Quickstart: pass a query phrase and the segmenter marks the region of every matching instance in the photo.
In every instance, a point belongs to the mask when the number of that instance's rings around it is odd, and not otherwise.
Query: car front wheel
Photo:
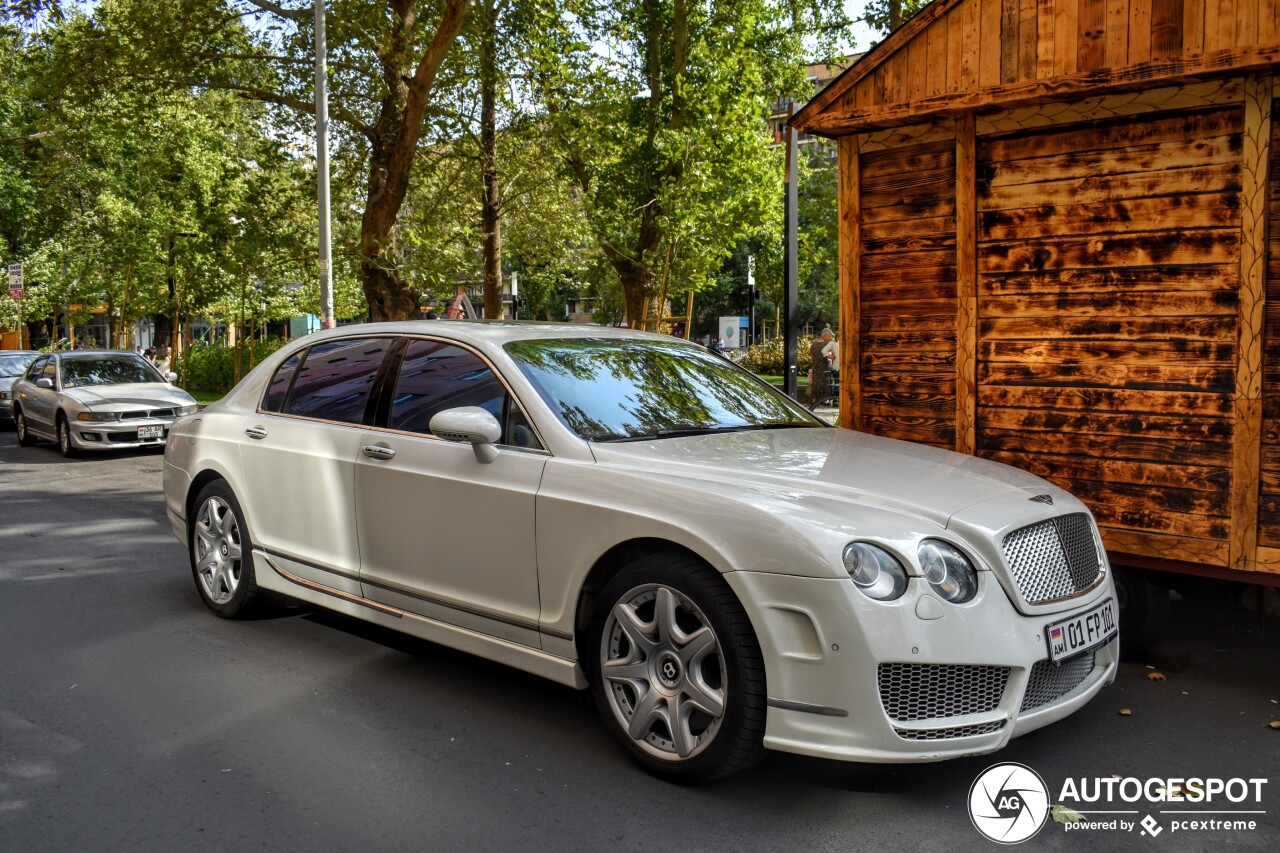
[[[36,442],[36,438],[30,432],[26,417],[22,410],[19,408],[14,411],[15,425],[19,445],[25,447],[33,446]]]
[[[194,580],[203,601],[216,614],[225,618],[239,618],[252,614],[259,596],[252,558],[252,547],[238,502],[227,484],[219,480],[206,485],[197,496],[189,523],[190,558]]]
[[[722,578],[706,564],[690,556],[654,555],[638,559],[612,579],[600,596],[591,633],[593,695],[609,729],[638,764],[655,775],[678,782],[704,782],[724,776],[753,764],[762,754],[765,713],[765,677],[759,646],[746,614]]]
[[[59,451],[63,457],[70,458],[75,456],[77,451],[72,442],[71,432],[68,420],[63,416],[59,416],[57,423],[57,430]]]

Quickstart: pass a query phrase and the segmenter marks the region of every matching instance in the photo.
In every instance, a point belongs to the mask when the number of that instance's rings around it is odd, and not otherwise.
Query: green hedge
[[[205,346],[197,345],[190,347],[181,355],[175,368],[179,376],[179,384],[188,390],[226,394],[235,384],[235,358],[239,356],[241,365],[240,376],[246,375],[251,368],[250,349],[252,347],[252,362],[255,366],[286,342],[278,337],[263,341],[241,342],[234,346],[215,344]]]
[[[776,338],[759,345],[749,347],[744,355],[737,360],[738,364],[758,375],[785,375],[784,360],[784,343],[782,338]],[[797,357],[799,378],[803,382],[810,367],[810,348],[813,338],[809,336],[803,336],[798,339]]]

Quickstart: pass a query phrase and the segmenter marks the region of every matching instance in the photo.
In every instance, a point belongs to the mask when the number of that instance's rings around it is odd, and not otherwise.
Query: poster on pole
[[[18,300],[22,299],[24,294],[23,277],[23,268],[21,264],[12,264],[8,266],[9,286],[9,295],[11,299]]]

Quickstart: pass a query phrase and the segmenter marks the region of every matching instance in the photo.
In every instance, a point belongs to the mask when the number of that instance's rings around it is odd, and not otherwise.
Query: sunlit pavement
[[[1197,589],[1176,605],[1167,641],[1185,650],[1186,667],[1153,681],[1142,663],[1124,664],[1117,682],[1072,718],[1016,741],[996,755],[914,766],[853,765],[775,754],[747,772],[699,789],[656,782],[635,769],[611,742],[585,695],[503,667],[337,617],[295,609],[261,621],[234,623],[215,619],[200,605],[182,548],[170,537],[160,497],[161,456],[153,451],[62,460],[50,445],[19,449],[11,431],[0,436],[0,851],[306,850],[740,850],[991,850],[968,817],[969,787],[994,762],[1021,762],[1042,775],[1055,802],[1066,778],[1268,778],[1255,831],[1175,831],[1168,805],[1100,805],[1162,820],[1158,837],[1106,829],[1071,832],[1049,823],[1027,849],[1280,850],[1280,732],[1266,726],[1280,715],[1280,623],[1239,609],[1235,587],[1220,583]]]

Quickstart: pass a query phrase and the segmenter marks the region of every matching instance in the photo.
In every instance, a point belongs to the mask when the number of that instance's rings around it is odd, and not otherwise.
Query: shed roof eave
[[[1204,79],[1280,69],[1280,44],[1248,50],[1225,50],[1184,59],[1163,59],[1120,68],[1110,68],[1072,75],[1041,79],[841,113],[819,111],[806,116],[807,108],[796,114],[789,124],[806,133],[832,137],[917,123],[979,110],[1012,109],[1050,102],[1145,89],[1154,86],[1193,82]]]

